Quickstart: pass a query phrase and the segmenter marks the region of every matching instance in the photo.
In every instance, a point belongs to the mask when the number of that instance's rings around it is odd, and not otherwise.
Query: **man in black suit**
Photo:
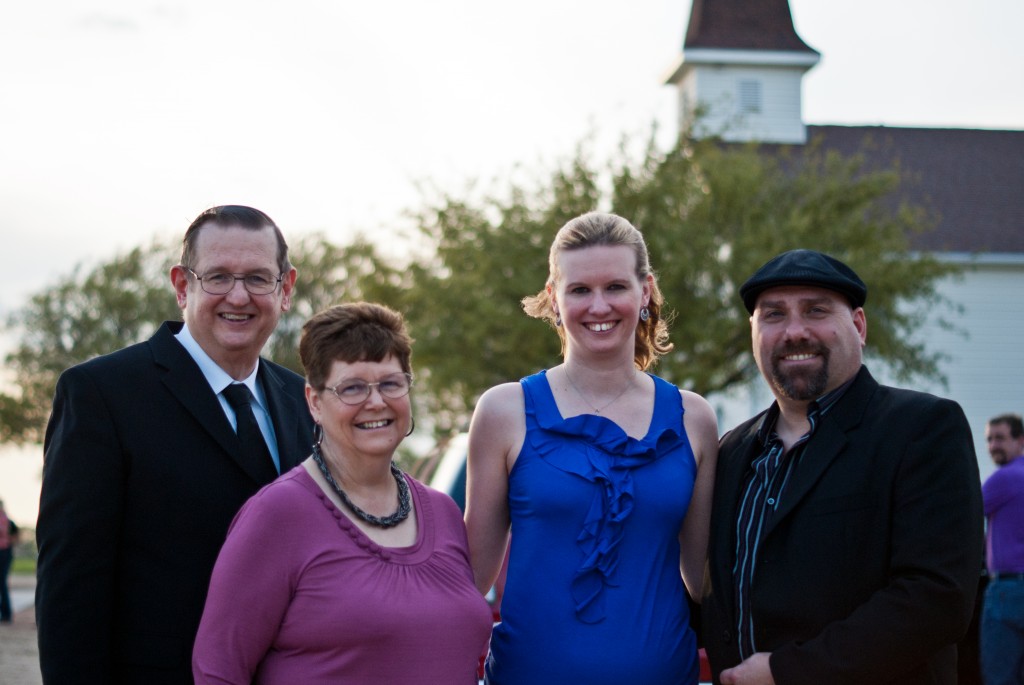
[[[878,385],[861,361],[868,326],[863,308],[868,288],[848,266],[829,256],[809,250],[794,250],[768,261],[739,290],[751,318],[754,357],[775,398],[771,408],[727,433],[721,441],[716,477],[708,567],[702,611],[706,646],[716,683],[739,685],[777,683],[781,685],[956,684],[956,644],[970,622],[983,542],[979,474],[969,426],[959,404],[930,395]]]
[[[44,469],[37,534],[38,546],[37,624],[42,675],[46,684],[191,684],[190,656],[214,563],[233,515],[258,489],[301,461],[310,450],[312,430],[301,376],[260,358],[260,351],[290,304],[296,278],[281,231],[265,213],[244,206],[221,206],[203,212],[186,231],[180,264],[171,269],[170,279],[185,322],[165,322],[149,340],[67,369],[59,379],[44,444]],[[240,383],[256,397],[236,410],[221,392]]]

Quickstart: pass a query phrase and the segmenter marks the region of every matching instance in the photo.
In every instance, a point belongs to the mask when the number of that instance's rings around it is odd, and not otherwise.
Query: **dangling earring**
[[[556,327],[561,327],[562,325],[562,321],[559,313],[557,311],[555,314],[555,318],[554,322]]]
[[[650,317],[650,312],[647,306],[642,306],[639,313],[639,317],[641,322],[647,322]]]
[[[313,433],[313,444],[314,448],[319,449],[322,443],[324,436],[322,425],[317,422],[314,424]]]
[[[409,429],[407,433],[404,435],[407,437],[411,435],[415,429],[415,418],[412,416],[410,416],[410,420],[411,424]]]

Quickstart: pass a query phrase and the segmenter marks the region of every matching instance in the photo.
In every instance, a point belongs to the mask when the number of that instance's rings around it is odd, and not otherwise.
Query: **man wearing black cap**
[[[755,360],[776,399],[770,408],[727,433],[721,441],[703,607],[704,637],[716,684],[741,685],[752,683],[856,685],[867,683],[956,684],[956,643],[967,628],[971,615],[983,543],[979,475],[969,424],[957,403],[922,393],[878,385],[861,361],[867,330],[864,306],[868,288],[851,268],[826,254],[796,249],[775,257],[758,270],[739,290],[750,317]]]

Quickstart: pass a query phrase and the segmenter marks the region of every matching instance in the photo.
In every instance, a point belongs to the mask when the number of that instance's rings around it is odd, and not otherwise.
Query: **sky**
[[[404,225],[403,210],[420,205],[423,185],[461,194],[472,181],[506,177],[518,166],[544,172],[590,135],[595,156],[610,152],[624,134],[643,139],[657,122],[660,144],[669,146],[677,123],[675,89],[661,84],[680,55],[690,0],[520,0],[501,3],[466,0],[398,0],[376,3],[341,0],[54,0],[3,4],[0,10],[0,228],[6,248],[0,252],[0,318],[79,264],[91,265],[158,237],[179,237],[199,211],[216,204],[247,203],[268,212],[289,236],[320,230],[341,244],[360,231],[384,243]],[[823,58],[803,79],[804,120],[816,124],[1024,128],[1024,43],[1016,34],[1024,20],[1021,0],[790,0],[797,31]],[[19,512],[34,505],[8,472],[21,459],[37,474],[39,449],[0,461],[0,496]]]

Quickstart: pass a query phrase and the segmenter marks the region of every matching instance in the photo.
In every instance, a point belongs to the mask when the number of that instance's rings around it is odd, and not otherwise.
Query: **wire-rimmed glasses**
[[[242,281],[244,287],[250,294],[261,295],[267,295],[276,291],[283,278],[283,274],[279,274],[275,277],[266,272],[260,272],[244,274],[236,274],[225,272],[209,272],[201,276],[189,267],[183,267],[194,276],[206,293],[214,295],[223,295],[229,293],[234,287],[236,281]]]
[[[410,392],[413,382],[413,376],[408,373],[398,373],[387,376],[376,382],[370,382],[357,378],[345,379],[333,387],[324,388],[333,393],[344,403],[350,405],[358,405],[365,401],[369,398],[373,388],[376,387],[383,398],[397,399],[405,396]]]

